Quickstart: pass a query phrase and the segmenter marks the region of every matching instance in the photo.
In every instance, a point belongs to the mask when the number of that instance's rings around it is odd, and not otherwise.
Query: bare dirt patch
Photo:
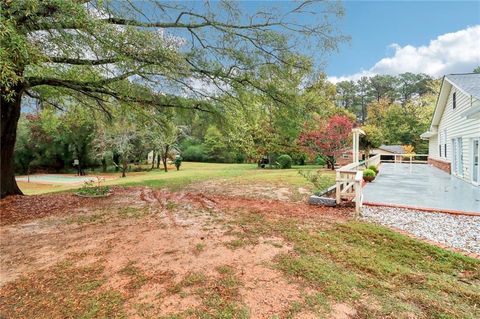
[[[239,197],[259,199],[265,199],[287,201],[303,201],[312,191],[304,187],[295,187],[262,182],[254,183],[249,183],[234,181],[223,179],[216,179],[193,184],[188,187],[187,191],[195,193],[199,192],[206,193],[210,195],[222,195],[232,197]]]
[[[8,316],[14,312],[15,299],[21,297],[26,310],[38,307],[38,300],[32,297],[38,292],[23,291],[24,295],[15,288],[22,276],[28,276],[31,285],[44,280],[36,274],[54,269],[58,263],[69,261],[73,270],[79,267],[102,266],[93,289],[118,294],[124,302],[123,310],[128,317],[150,317],[178,313],[187,317],[197,311],[207,312],[217,308],[227,311],[240,311],[244,308],[254,318],[267,318],[287,311],[291,302],[301,302],[304,288],[285,279],[282,272],[271,267],[275,256],[290,252],[293,247],[281,238],[258,234],[254,240],[244,241],[234,246],[245,230],[234,221],[243,210],[270,218],[298,217],[331,221],[345,220],[351,215],[351,209],[345,208],[336,209],[315,207],[300,203],[292,203],[276,200],[259,200],[250,198],[182,192],[177,193],[139,187],[135,188],[115,188],[113,197],[98,199],[82,199],[69,194],[22,197],[16,197],[1,202],[2,214],[0,257],[1,267],[0,295],[5,301],[0,308],[0,314]]]

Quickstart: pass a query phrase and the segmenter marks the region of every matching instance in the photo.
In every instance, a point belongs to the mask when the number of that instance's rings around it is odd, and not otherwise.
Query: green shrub
[[[375,175],[377,175],[379,171],[377,167],[375,165],[372,165],[368,166],[368,169],[374,171],[375,173]]]
[[[335,184],[335,175],[324,173],[323,173],[319,170],[300,170],[298,173],[314,186],[314,192],[317,193],[326,189]]]
[[[110,187],[108,186],[102,186],[103,178],[96,177],[96,181],[92,179],[92,180],[85,181],[83,187],[77,191],[77,194],[85,196],[91,196],[93,197],[98,196],[103,196],[107,195],[110,191]]]
[[[368,182],[372,181],[374,180],[376,175],[375,171],[374,171],[370,169],[365,169],[363,172],[363,179]]]
[[[376,176],[376,174],[374,170],[370,169],[365,169],[363,172],[363,176],[374,177]]]
[[[280,156],[277,159],[278,166],[282,169],[288,169],[292,167],[292,162],[293,162],[292,158],[288,155],[285,154]]]
[[[235,162],[238,163],[245,163],[246,159],[246,155],[243,153],[236,153],[235,156]]]
[[[182,157],[178,156],[177,156],[174,161],[175,166],[177,170],[179,170],[182,162]]]
[[[324,166],[326,163],[325,159],[321,156],[318,156],[315,161],[316,164],[319,165]]]
[[[190,145],[182,152],[182,156],[184,160],[189,161],[203,162],[206,161],[207,157],[206,153],[204,149],[203,145]]]

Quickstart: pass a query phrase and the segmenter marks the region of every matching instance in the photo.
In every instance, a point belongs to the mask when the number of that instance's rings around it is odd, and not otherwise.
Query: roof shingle
[[[474,73],[469,73],[467,74],[450,74],[445,76],[449,81],[462,90],[480,100],[480,74]]]
[[[392,153],[401,154],[405,153],[404,147],[401,145],[382,145],[379,147],[378,148]]]

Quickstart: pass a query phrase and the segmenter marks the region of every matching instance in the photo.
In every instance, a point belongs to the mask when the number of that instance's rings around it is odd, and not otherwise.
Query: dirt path
[[[99,290],[119,292],[124,302],[123,309],[128,317],[150,317],[179,313],[193,309],[208,311],[210,297],[218,295],[231,303],[245,306],[251,318],[269,318],[274,315],[287,313],[295,302],[300,302],[309,289],[287,281],[281,272],[272,266],[276,255],[291,253],[292,247],[281,238],[271,234],[259,234],[254,238],[246,237],[239,221],[243,211],[273,219],[292,217],[306,218],[325,223],[348,219],[351,211],[347,208],[339,209],[313,207],[300,203],[182,192],[174,193],[146,188],[116,188],[112,197],[96,200],[80,199],[71,194],[19,197],[0,202],[2,221],[0,255],[1,270],[0,274],[1,296],[6,302],[0,306],[0,314],[10,315],[23,275],[29,278],[25,290],[43,280],[39,273],[53,269],[60,263],[68,261],[73,269],[94,265],[101,270]],[[25,304],[33,309],[37,306],[34,299],[25,298]],[[56,308],[44,308],[54,317]],[[225,286],[218,285],[230,277]]]

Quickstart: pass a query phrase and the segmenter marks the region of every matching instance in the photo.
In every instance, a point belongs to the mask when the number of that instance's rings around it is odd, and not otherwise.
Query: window
[[[349,158],[349,154],[347,153],[342,153],[342,158],[344,159],[348,159]]]
[[[445,129],[442,131],[440,131],[439,142],[438,147],[439,145],[439,157],[447,158],[447,130]],[[443,148],[443,153],[442,151]]]
[[[447,139],[448,141],[447,135],[447,131],[448,130],[444,129],[444,157],[447,158]]]
[[[458,176],[463,176],[463,155],[462,138],[455,138],[453,139],[452,140],[452,173]]]
[[[453,109],[457,108],[456,107],[456,92],[454,92],[452,98]]]

